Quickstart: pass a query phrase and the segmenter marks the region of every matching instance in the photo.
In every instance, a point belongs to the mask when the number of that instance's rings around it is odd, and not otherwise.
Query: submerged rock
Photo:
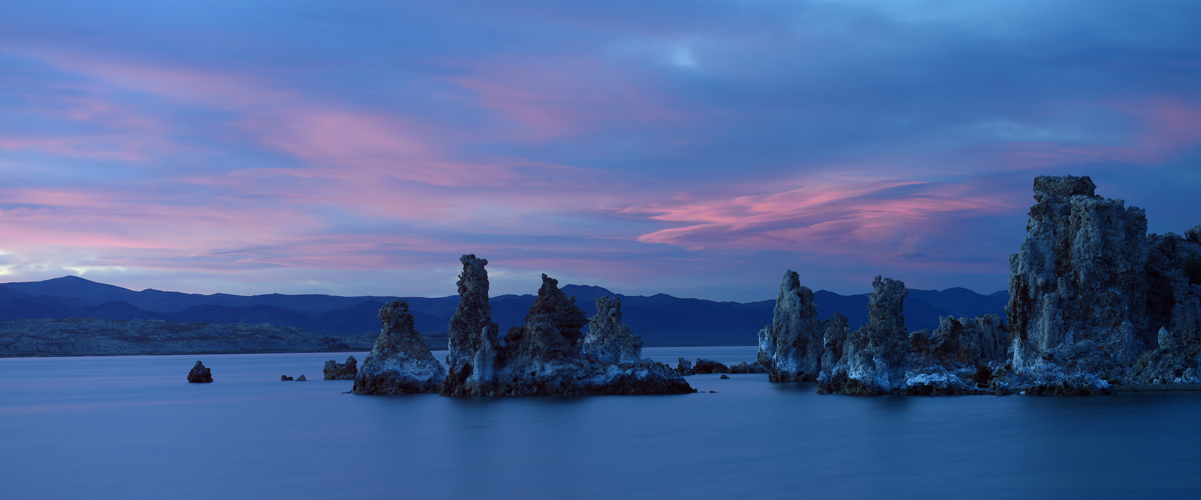
[[[197,361],[193,368],[190,371],[187,377],[188,382],[193,383],[209,383],[213,382],[210,368],[204,366],[201,361]]]
[[[628,326],[622,322],[621,304],[620,297],[596,297],[595,301],[597,312],[590,320],[588,333],[584,339],[583,348],[584,352],[604,362],[613,363],[636,363],[641,361],[641,351],[643,346],[641,336],[632,334]]]
[[[511,328],[502,339],[496,339],[487,301],[488,277],[483,267],[487,261],[470,256],[463,256],[464,270],[460,280],[460,306],[451,324],[452,355],[447,355],[451,370],[441,388],[442,395],[461,396],[576,395],[597,394],[663,394],[695,392],[679,374],[666,365],[640,359],[640,347],[625,325],[620,324],[619,302],[612,302],[605,318],[595,323],[602,326],[587,341],[580,329],[588,322],[582,311],[574,304],[575,298],[566,296],[559,288],[556,280],[543,275],[543,283],[523,325]],[[612,362],[615,355],[637,360],[633,362]],[[584,350],[585,344],[591,346],[594,353],[602,353],[606,360]]]
[[[325,364],[323,371],[325,380],[355,380],[357,373],[357,360],[352,356],[348,356],[346,363],[337,363],[336,360],[328,360]]]
[[[394,299],[380,308],[379,315],[382,321],[381,332],[371,352],[357,372],[352,392],[356,394],[405,394],[437,392],[440,382],[446,377],[446,371],[432,354],[414,327],[414,320],[406,302]],[[353,357],[347,360],[348,365],[354,361]]]

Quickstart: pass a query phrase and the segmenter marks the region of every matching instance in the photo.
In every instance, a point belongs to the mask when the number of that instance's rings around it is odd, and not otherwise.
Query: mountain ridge
[[[457,295],[440,297],[358,296],[265,294],[248,296],[218,293],[206,295],[148,289],[135,291],[74,276],[69,276],[36,282],[0,283],[0,320],[85,317],[114,320],[161,320],[179,322],[269,324],[280,327],[294,327],[332,335],[361,335],[379,331],[379,321],[376,312],[388,300],[399,299],[409,303],[418,331],[434,338],[444,333],[459,299]],[[738,302],[676,297],[661,293],[649,296],[617,294],[597,285],[563,285],[565,294],[577,296],[577,305],[589,316],[596,312],[592,297],[608,295],[622,297],[624,319],[648,346],[729,345],[754,345],[760,328],[771,323],[775,300]],[[944,290],[911,290],[904,307],[909,329],[936,328],[939,316],[975,316],[988,313],[1003,314],[1008,295],[1004,290],[986,296],[964,288],[955,287]],[[823,320],[837,311],[847,317],[852,329],[867,321],[868,294],[843,295],[819,289],[813,299]],[[504,294],[490,298],[494,321],[500,325],[502,333],[512,326],[522,324],[535,295]]]

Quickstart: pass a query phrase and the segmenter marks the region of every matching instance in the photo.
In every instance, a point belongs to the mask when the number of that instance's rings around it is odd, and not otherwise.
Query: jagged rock
[[[821,367],[825,369],[834,367],[842,357],[846,340],[849,335],[848,321],[846,317],[838,313],[834,313],[831,318],[827,319],[823,324],[823,341],[824,351],[821,357]]]
[[[1031,208],[1027,234],[1018,253],[1010,256],[1010,301],[1007,307],[1008,324],[1013,335],[1011,387],[1031,394],[1086,395],[1108,393],[1108,380],[1121,379],[1137,359],[1139,367],[1131,374],[1140,379],[1171,375],[1188,370],[1188,365],[1171,366],[1183,361],[1180,349],[1159,347],[1159,329],[1166,328],[1185,345],[1201,343],[1201,259],[1189,260],[1201,252],[1198,227],[1188,231],[1185,238],[1172,234],[1147,236],[1144,210],[1095,195],[1095,184],[1087,177],[1043,177],[1036,178],[1034,185],[1036,204]]]
[[[496,325],[491,322],[487,296],[488,281],[483,266],[487,261],[464,255],[464,271],[460,281],[460,307],[452,321],[450,334],[453,354],[452,369],[442,387],[442,394],[456,396],[476,395],[481,396],[624,394],[663,394],[695,392],[679,374],[666,365],[647,360],[630,363],[615,363],[602,360],[584,351],[585,338],[580,329],[587,321],[582,311],[574,304],[575,298],[566,296],[558,287],[558,281],[543,275],[542,285],[524,324],[510,329],[500,341],[488,335]],[[620,344],[619,339],[595,338],[592,345]]]
[[[1188,241],[1195,243],[1201,244],[1201,224],[1186,231],[1185,235]]]
[[[438,390],[439,384],[446,376],[446,371],[432,354],[414,327],[414,320],[406,302],[394,300],[382,306],[378,314],[382,321],[381,330],[371,353],[357,371],[352,392],[356,394],[409,394],[434,392]],[[352,365],[355,359],[351,356],[345,365]]]
[[[736,365],[729,366],[728,373],[733,374],[767,373],[769,373],[769,368],[757,362],[749,364],[743,361]]]
[[[678,364],[675,370],[682,376],[686,376],[695,375],[696,373],[693,368],[693,363],[689,361],[682,357],[678,357]]]
[[[994,313],[972,319],[967,318],[941,317],[939,326],[935,331],[920,330],[910,335],[911,350],[921,365],[935,363],[952,370],[957,370],[967,367],[975,368],[1005,359],[1008,354],[1009,334],[1000,317]],[[920,362],[923,357],[930,362],[924,363]]]
[[[632,334],[628,326],[622,322],[621,304],[620,297],[596,297],[595,301],[597,312],[590,320],[588,332],[584,339],[583,348],[584,352],[604,362],[613,363],[636,363],[640,361],[643,344],[639,335]]]
[[[293,377],[285,375],[281,375],[281,381],[292,381],[294,380]]]
[[[818,378],[820,393],[839,393],[851,395],[872,395],[887,394],[893,391],[894,387],[903,389],[905,385],[905,368],[904,363],[907,352],[908,334],[903,315],[903,301],[908,292],[902,282],[877,276],[873,283],[873,293],[869,299],[869,322],[850,334],[845,342],[843,355],[834,367],[822,371]],[[921,377],[919,373],[919,379],[924,382],[937,382],[932,376]]]
[[[471,254],[460,257],[463,268],[457,283],[460,301],[451,320],[448,338],[447,370],[448,374],[440,389],[441,395],[454,396],[477,396],[493,394],[499,326],[492,322],[490,304],[488,299],[489,283],[485,267],[488,261]]]
[[[193,368],[190,371],[187,377],[188,382],[193,383],[209,383],[213,382],[210,368],[204,366],[201,361],[197,361]]]
[[[1138,384],[1201,384],[1201,344],[1194,342],[1188,342],[1181,336],[1165,328],[1161,327],[1158,333],[1158,348],[1148,351],[1141,356],[1130,370],[1124,382]]]
[[[825,328],[818,318],[817,309],[813,302],[813,292],[808,288],[800,285],[798,273],[788,270],[784,274],[775,306],[772,324],[765,327],[759,332],[759,348],[758,362],[769,367],[769,379],[773,382],[783,382],[813,380],[821,370],[822,356],[825,351],[824,336]]]
[[[300,374],[295,380],[296,381],[307,381],[307,379],[304,374]]]
[[[697,374],[729,373],[729,368],[724,364],[716,361],[700,358],[698,358],[694,366],[693,371]]]
[[[355,380],[357,373],[357,360],[352,356],[348,356],[346,363],[337,363],[336,360],[328,360],[325,364],[323,371],[325,380]]]

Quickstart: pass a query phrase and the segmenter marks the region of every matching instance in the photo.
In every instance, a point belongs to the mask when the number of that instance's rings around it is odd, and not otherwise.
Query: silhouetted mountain
[[[1000,291],[984,296],[966,288],[953,287],[941,291],[923,290],[911,290],[905,301],[919,300],[924,302],[947,315],[953,315],[957,317],[974,317],[991,313],[1004,316],[1004,309],[1009,299],[1008,291]]]
[[[152,319],[165,319],[162,314],[143,310],[127,302],[121,301],[109,301],[99,305],[83,307],[76,310],[69,316],[74,317],[80,317],[117,320]]]
[[[35,296],[66,297],[79,299],[90,305],[98,305],[111,301],[123,301],[134,303],[138,293],[130,290],[112,285],[99,283],[75,276],[65,276],[38,282],[18,282],[3,284],[7,288]]]
[[[295,327],[333,335],[361,335],[379,332],[378,310],[386,301],[398,298],[409,303],[418,332],[443,339],[458,301],[458,295],[438,298],[267,294],[251,296],[223,294],[202,295],[149,289],[137,292],[76,277],[67,277],[37,282],[11,283],[0,286],[0,319],[92,317],[103,319],[160,319],[177,322],[269,324],[281,327]],[[754,345],[757,341],[757,331],[772,321],[774,300],[743,303],[681,298],[663,294],[648,296],[625,296],[597,286],[565,285],[562,291],[577,298],[576,303],[589,316],[595,313],[595,297],[616,295],[621,297],[624,320],[647,346],[714,345]],[[1003,314],[1009,295],[1004,291],[984,296],[963,288],[952,288],[940,291],[911,289],[903,308],[909,329],[936,328],[939,317],[948,315],[972,317],[988,313]],[[848,296],[817,290],[814,301],[823,320],[837,311],[848,318],[851,329],[867,322],[868,293]],[[535,295],[510,295],[491,297],[493,319],[499,326],[501,335],[524,321]]]
[[[0,320],[8,320],[38,318],[58,318],[71,316],[73,312],[88,305],[77,299],[61,297],[36,296],[9,288],[4,286],[0,286]]]

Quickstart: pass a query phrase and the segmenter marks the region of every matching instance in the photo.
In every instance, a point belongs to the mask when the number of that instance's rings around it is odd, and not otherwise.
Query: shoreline
[[[1165,392],[1186,392],[1201,391],[1201,384],[1174,384],[1133,384],[1129,385],[1121,384],[1111,384],[1110,389],[1113,394],[1126,393]]]

